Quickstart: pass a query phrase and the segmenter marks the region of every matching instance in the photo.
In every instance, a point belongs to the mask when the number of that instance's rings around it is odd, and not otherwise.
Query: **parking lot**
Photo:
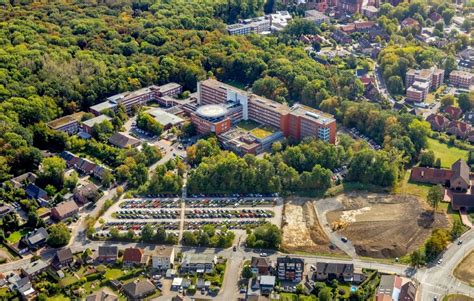
[[[347,133],[356,139],[360,139],[366,141],[372,149],[379,150],[381,149],[381,146],[379,145],[372,139],[359,132],[356,128],[349,128],[351,129],[346,129]]]
[[[139,233],[145,224],[150,224],[157,227],[162,227],[170,231],[196,230],[207,224],[212,224],[219,229],[223,227],[233,230],[242,231],[249,227],[255,227],[268,221],[281,227],[283,200],[277,197],[267,197],[258,195],[258,197],[215,197],[211,198],[198,196],[184,200],[179,198],[137,198],[121,200],[110,207],[102,217],[102,224],[98,222],[96,226],[97,233],[105,235],[114,227],[123,232],[133,230]]]

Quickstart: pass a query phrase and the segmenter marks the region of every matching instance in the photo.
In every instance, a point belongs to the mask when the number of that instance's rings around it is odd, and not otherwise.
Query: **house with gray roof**
[[[145,280],[139,280],[127,283],[128,284],[123,285],[122,289],[125,295],[126,294],[127,295],[129,300],[142,300],[142,299],[155,293],[156,292],[156,288],[154,284],[149,280],[147,279],[143,279]]]

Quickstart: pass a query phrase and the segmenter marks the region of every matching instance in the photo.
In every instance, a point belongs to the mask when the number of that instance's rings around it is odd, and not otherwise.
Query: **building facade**
[[[450,74],[450,82],[455,86],[468,89],[470,88],[470,86],[474,85],[474,74],[473,74],[469,72],[456,70],[457,71],[452,71]]]

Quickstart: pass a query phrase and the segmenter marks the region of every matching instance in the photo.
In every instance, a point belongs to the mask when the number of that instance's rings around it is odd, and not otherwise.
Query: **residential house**
[[[14,274],[14,276],[12,276],[7,279],[8,283],[10,283],[9,288],[13,291],[17,291],[20,295],[22,299],[22,300],[27,301],[32,300],[36,300],[38,294],[33,287],[30,278],[26,277],[20,278],[18,275]]]
[[[95,202],[99,199],[100,195],[98,187],[94,184],[93,183],[89,183],[89,184],[78,187],[74,189],[73,199],[79,204],[83,205],[89,202]]]
[[[118,132],[114,134],[109,138],[109,143],[120,148],[129,148],[127,147],[133,148],[138,147],[141,143],[141,141],[125,133],[119,132]]]
[[[73,256],[72,252],[70,248],[64,248],[57,251],[53,261],[53,266],[58,269],[68,266],[73,262]]]
[[[469,210],[474,209],[474,195],[470,193],[469,194],[461,193],[454,193],[453,192],[451,205],[454,210],[462,210],[460,209]]]
[[[336,4],[337,6],[337,10],[344,13],[349,14],[361,13],[362,11],[362,7],[363,1],[361,0],[338,0]]]
[[[37,175],[31,172],[28,172],[11,179],[10,178],[10,183],[12,183],[13,187],[17,189],[22,188],[26,185],[31,183],[35,183],[36,179],[37,179]]]
[[[450,122],[445,116],[438,114],[432,114],[425,120],[430,123],[432,129],[439,132],[444,132],[447,128]]]
[[[98,255],[97,260],[103,262],[108,262],[115,261],[117,258],[118,254],[118,250],[117,246],[99,246],[98,251]]]
[[[251,265],[252,270],[255,274],[264,275],[266,275],[270,273],[271,269],[272,268],[270,259],[266,257],[252,257],[250,267]]]
[[[192,273],[208,273],[212,271],[214,266],[217,259],[216,255],[211,254],[207,254],[185,253],[182,259],[181,264],[180,270],[185,273],[187,272]]]
[[[462,110],[458,107],[451,106],[447,106],[444,110],[447,115],[448,115],[451,120],[457,120],[461,117],[462,113]]]
[[[278,279],[281,281],[285,281],[300,282],[302,279],[304,268],[304,260],[300,258],[296,258],[287,256],[285,257],[278,257],[277,260],[276,267]]]
[[[122,289],[124,293],[128,296],[129,300],[141,300],[148,296],[152,295],[156,292],[156,288],[154,284],[149,280],[147,279],[143,279],[145,280],[139,280],[127,283],[128,284],[123,285]]]
[[[139,265],[143,263],[144,256],[143,251],[143,249],[130,247],[125,249],[123,255],[123,264],[126,265]]]
[[[0,217],[2,217],[13,211],[13,209],[10,205],[2,204],[0,206]]]
[[[414,284],[410,281],[409,281],[402,285],[401,290],[399,297],[399,301],[415,301],[416,299],[416,292],[417,290]]]
[[[86,297],[86,301],[117,301],[119,300],[117,296],[111,292],[110,292],[106,289],[102,289]]]
[[[76,203],[76,202],[72,200],[70,201],[64,202],[59,204],[51,210],[51,217],[57,221],[60,221],[73,216],[77,214],[79,210],[79,208]]]
[[[406,17],[401,23],[401,28],[414,28],[418,30],[421,29],[420,23],[416,20],[410,17]]]
[[[474,124],[474,111],[469,111],[464,114],[464,118],[463,118],[465,122],[470,124],[472,127]]]
[[[460,121],[454,121],[450,122],[447,128],[447,132],[450,134],[462,139],[466,139],[468,137],[469,133],[471,130],[471,126],[468,124],[464,122]]]
[[[42,189],[36,185],[32,183],[28,184],[25,190],[26,196],[30,199],[37,200],[41,206],[45,207],[49,205],[50,199],[46,191]]]
[[[156,247],[152,255],[152,266],[154,269],[161,270],[167,270],[171,268],[173,264],[175,256],[175,251],[173,247]]]
[[[332,38],[337,42],[341,44],[349,44],[352,42],[352,38],[346,33],[341,30],[337,29],[331,34],[331,38]]]
[[[402,279],[399,276],[395,275],[382,275],[380,282],[379,287],[377,291],[376,298],[377,301],[385,301],[387,297],[392,298],[389,300],[399,300],[399,295],[400,295]]]
[[[329,279],[330,280],[334,279],[343,280],[347,282],[352,281],[354,273],[354,264],[333,263],[317,262],[316,267],[316,280],[325,280]]]
[[[276,277],[274,276],[263,275],[259,277],[259,288],[262,295],[267,295],[271,294],[274,288],[276,280]]]
[[[46,270],[49,266],[48,262],[41,259],[38,260],[30,263],[29,263],[21,267],[21,271],[22,275],[31,278],[41,273]]]
[[[47,230],[43,227],[40,228],[35,230],[23,236],[21,240],[22,244],[32,250],[36,250],[44,246],[49,236]]]

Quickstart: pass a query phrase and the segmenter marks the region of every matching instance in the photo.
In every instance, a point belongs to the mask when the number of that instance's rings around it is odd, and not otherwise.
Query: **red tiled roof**
[[[414,181],[428,182],[437,183],[442,183],[450,180],[454,173],[452,170],[443,169],[439,169],[424,167],[414,167],[411,171],[411,179]]]
[[[455,128],[461,132],[461,133],[465,133],[469,131],[470,131],[471,128],[470,128],[469,124],[465,123],[466,122],[456,121],[452,121],[449,125],[448,127],[451,129]]]
[[[426,119],[429,123],[433,125],[433,123],[439,127],[443,127],[445,124],[446,123],[450,121],[445,117],[441,115],[437,114],[432,114],[430,115],[429,115],[427,119]]]
[[[123,255],[123,261],[126,262],[135,262],[140,263],[142,259],[143,254],[143,250],[139,248],[126,248]]]
[[[458,119],[461,115],[462,112],[460,108],[452,106],[449,106],[445,108],[445,112],[450,115],[451,118],[454,119]]]

